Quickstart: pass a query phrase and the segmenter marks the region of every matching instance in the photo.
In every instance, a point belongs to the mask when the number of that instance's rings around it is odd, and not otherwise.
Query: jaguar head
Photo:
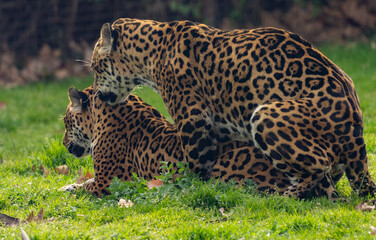
[[[68,152],[72,154],[77,157],[84,157],[90,154],[91,152],[92,124],[90,110],[88,109],[90,106],[90,99],[88,95],[93,90],[85,91],[80,91],[73,87],[70,87],[68,93],[70,102],[67,107],[66,114],[63,119],[65,126],[65,133],[63,139],[63,145],[67,148]]]
[[[94,72],[94,82],[93,86],[94,90],[98,92],[98,97],[103,101],[111,105],[114,105],[125,100],[137,85],[137,79],[140,72],[141,64],[137,64],[131,53],[129,54],[125,53],[126,50],[119,50],[120,46],[125,48],[125,43],[120,43],[122,36],[119,37],[119,29],[111,28],[110,24],[106,22],[103,26],[100,33],[100,37],[95,46],[91,61],[91,67]]]

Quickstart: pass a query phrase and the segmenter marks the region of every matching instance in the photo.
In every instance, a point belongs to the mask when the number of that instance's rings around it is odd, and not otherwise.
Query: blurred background
[[[236,28],[254,28],[264,26],[271,26],[283,28],[297,33],[315,44],[334,42],[363,41],[375,45],[372,41],[376,33],[376,0],[312,0],[308,1],[300,0],[48,0],[0,0],[0,86],[13,86],[38,81],[42,79],[63,79],[67,77],[86,75],[89,71],[79,60],[90,60],[93,45],[99,36],[99,32],[103,23],[112,22],[118,18],[125,17],[157,20],[161,21],[182,20],[186,19],[203,23],[226,30]]]

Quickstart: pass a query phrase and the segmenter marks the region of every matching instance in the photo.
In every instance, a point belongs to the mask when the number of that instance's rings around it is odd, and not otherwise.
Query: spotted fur
[[[93,89],[90,87],[82,91],[72,88],[68,89],[70,101],[63,119],[65,124],[65,132],[63,143],[70,153],[78,157],[82,157],[91,153],[94,162],[95,178],[85,183],[84,188],[97,196],[110,193],[107,189],[114,176],[124,181],[132,181],[132,173],[149,180],[160,174],[161,161],[169,162],[176,170],[176,164],[180,161],[185,161],[183,155],[180,139],[177,132],[176,126],[167,121],[156,109],[142,101],[142,99],[134,95],[130,95],[125,102],[112,106],[106,104],[93,94]],[[233,142],[225,145],[221,145],[221,154],[216,161],[213,170],[212,177],[221,179],[225,181],[232,179],[240,182],[246,179],[252,179],[257,185],[257,189],[270,192],[284,192],[290,184],[289,179],[271,165],[257,148],[246,146],[240,143]]]
[[[323,194],[333,199],[338,195],[333,185],[345,172],[353,189],[361,195],[374,194],[376,188],[368,171],[366,150],[363,135],[363,119],[357,95],[352,80],[332,62],[309,43],[297,35],[277,28],[260,28],[252,30],[242,30],[224,31],[189,21],[159,22],[149,20],[119,19],[111,25],[105,24],[102,28],[100,38],[95,46],[91,62],[95,78],[94,87],[98,92],[101,99],[111,104],[117,103],[126,98],[137,85],[147,85],[159,92],[177,127],[185,157],[188,159],[191,168],[206,178],[210,175],[220,151],[218,145],[231,141],[241,141],[260,150],[273,166],[288,176],[292,184],[285,193],[287,196],[303,197],[317,186]]]

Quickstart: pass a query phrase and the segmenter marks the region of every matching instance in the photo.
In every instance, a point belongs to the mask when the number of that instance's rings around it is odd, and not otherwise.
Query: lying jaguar
[[[176,126],[167,121],[156,109],[142,101],[138,96],[130,95],[125,102],[113,106],[103,103],[94,93],[91,87],[81,91],[71,87],[68,92],[70,101],[63,119],[65,124],[65,134],[62,142],[69,152],[77,157],[82,157],[91,153],[94,164],[95,178],[88,181],[83,185],[84,189],[98,196],[111,193],[107,188],[115,176],[124,181],[132,180],[132,172],[136,173],[140,177],[150,180],[160,173],[161,161],[168,161],[176,170],[176,164],[180,161],[184,161],[180,138],[177,133]],[[212,177],[224,180],[234,179],[240,182],[245,179],[251,179],[258,185],[257,190],[284,192],[290,184],[289,179],[271,165],[257,148],[240,146],[238,142],[220,146],[223,153],[217,160],[213,168]],[[63,189],[70,189],[80,185],[70,185]]]
[[[203,178],[209,177],[220,151],[219,145],[227,141],[241,141],[252,147],[256,146],[274,167],[288,176],[292,184],[285,193],[287,196],[303,197],[317,185],[327,197],[334,199],[338,195],[333,185],[345,172],[352,188],[361,195],[374,195],[376,187],[368,171],[366,148],[363,136],[363,119],[358,98],[352,80],[330,60],[298,35],[277,28],[260,28],[252,30],[241,30],[225,31],[188,21],[162,22],[124,18],[102,26],[100,37],[94,49],[91,61],[91,67],[94,71],[94,89],[98,92],[100,99],[110,104],[116,104],[126,99],[132,90],[139,85],[150,86],[161,95],[168,110],[177,126],[178,135],[181,139],[184,155],[188,160],[190,168],[200,173]]]

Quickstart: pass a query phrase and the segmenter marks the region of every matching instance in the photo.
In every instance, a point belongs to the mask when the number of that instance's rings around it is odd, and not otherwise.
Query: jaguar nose
[[[75,150],[75,154],[78,158],[79,157],[83,156],[85,149],[83,147],[77,146]]]
[[[77,157],[81,157],[83,154],[85,150],[84,148],[78,145],[71,143],[68,147],[68,152],[76,156]]]
[[[111,92],[109,92],[108,95],[110,102],[113,103],[116,101],[117,97],[117,95]]]
[[[106,102],[108,99],[108,95],[107,95],[104,93],[100,91],[98,91],[97,95],[98,93],[98,98],[102,101]]]

